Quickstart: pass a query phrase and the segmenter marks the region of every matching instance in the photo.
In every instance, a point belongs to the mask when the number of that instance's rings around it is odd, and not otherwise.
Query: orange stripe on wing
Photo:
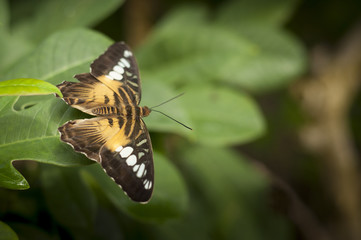
[[[120,146],[124,147],[130,143],[131,141],[125,134],[125,132],[126,118],[124,118],[124,123],[120,130],[110,139],[105,143],[105,145],[109,150],[113,152]],[[119,124],[114,124],[117,125]],[[113,120],[115,120],[114,118]],[[118,121],[117,119],[116,121]]]
[[[124,85],[123,82],[119,81],[113,80],[109,78],[104,75],[97,77],[97,79],[108,87],[115,92],[118,93],[118,88]]]

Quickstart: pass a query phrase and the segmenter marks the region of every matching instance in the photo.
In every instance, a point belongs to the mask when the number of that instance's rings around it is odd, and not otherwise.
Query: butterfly
[[[148,116],[152,110],[147,107],[140,107],[141,93],[141,85],[138,67],[132,51],[124,42],[117,42],[112,45],[90,65],[90,73],[78,74],[74,76],[79,82],[63,82],[57,86],[63,95],[63,100],[72,107],[94,116],[94,118],[67,121],[63,126],[58,128],[62,140],[72,146],[75,151],[85,154],[88,158],[99,162],[104,170],[124,191],[133,201],[147,203],[152,195],[154,184],[153,150],[148,130],[142,118]]]

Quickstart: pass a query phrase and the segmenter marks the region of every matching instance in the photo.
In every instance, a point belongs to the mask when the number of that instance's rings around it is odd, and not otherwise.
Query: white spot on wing
[[[118,65],[123,68],[126,66],[120,61],[119,60]]]
[[[115,79],[110,76],[110,75],[106,75],[106,77],[112,80],[113,80]]]
[[[138,84],[134,82],[130,81],[127,81],[127,83],[132,85],[136,87],[138,87]]]
[[[126,66],[124,67],[130,68],[130,64],[126,59],[122,58],[119,60]]]
[[[129,146],[127,147],[126,147],[120,151],[120,154],[122,158],[126,158],[133,152],[133,148]]]
[[[147,142],[147,139],[146,138],[144,139],[135,145],[139,147],[140,146]]]
[[[140,164],[136,165],[133,167],[133,171],[136,172],[138,169],[140,165],[138,165]]]
[[[147,180],[147,182],[144,182],[144,185],[145,189],[151,189],[152,185],[152,182]]]
[[[139,152],[138,155],[138,159],[139,159],[146,154],[142,152]]]
[[[133,55],[132,52],[128,51],[130,50],[125,50],[123,54],[125,57],[129,57]]]
[[[136,164],[137,160],[136,156],[133,154],[134,155],[130,155],[127,159],[126,162],[128,166],[134,166]]]
[[[118,65],[117,65],[115,66],[114,66],[113,70],[118,73],[121,74],[125,73],[124,72],[124,68]]]
[[[109,74],[109,76],[116,80],[120,80],[124,77],[122,75],[115,71],[110,71]]]
[[[136,175],[138,178],[142,177],[145,169],[145,165],[146,164],[142,163],[139,168],[139,170],[138,170]]]
[[[120,146],[115,149],[116,152],[120,152],[123,148],[124,147]]]

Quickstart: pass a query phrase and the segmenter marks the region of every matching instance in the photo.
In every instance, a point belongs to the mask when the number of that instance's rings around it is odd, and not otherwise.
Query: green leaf
[[[194,140],[203,144],[214,145],[229,145],[247,142],[256,138],[263,134],[265,130],[265,124],[262,116],[256,104],[249,96],[242,92],[238,92],[224,87],[220,87],[197,85],[191,85],[184,89],[185,95],[182,100],[190,116],[193,129],[192,135]]]
[[[173,16],[167,17],[168,21],[155,31],[148,41],[144,44],[137,55],[143,78],[157,79],[160,81],[180,85],[185,85],[191,83],[198,82],[207,83],[215,81],[224,81],[224,73],[232,72],[238,70],[234,66],[240,67],[246,61],[254,56],[256,47],[253,43],[244,38],[240,37],[227,29],[195,21],[191,23],[183,18],[178,17],[179,13],[177,12]],[[183,14],[187,16],[193,13],[184,12]],[[187,28],[181,27],[187,24]],[[184,19],[184,23],[179,21]]]
[[[29,187],[25,179],[10,163],[14,160],[32,160],[64,166],[88,164],[92,162],[80,154],[74,152],[72,148],[60,141],[57,128],[67,120],[80,118],[82,116],[79,111],[70,108],[61,100],[48,96],[36,97],[38,98],[28,97],[4,97],[0,98],[0,123],[2,127],[0,138],[0,186],[13,189],[25,189]],[[80,29],[56,33],[38,47],[35,51],[7,73],[4,79],[17,78],[22,76],[43,79],[54,84],[59,83],[65,79],[70,80],[74,74],[88,71],[90,62],[96,58],[111,42],[106,38],[94,32]],[[15,101],[22,102],[21,106]]]
[[[19,79],[13,79],[0,82],[0,95],[4,96],[15,95],[41,95],[55,93],[62,97],[62,94],[59,89],[55,86],[47,82],[41,80],[28,78],[21,78]]]
[[[96,209],[96,200],[94,195],[79,175],[79,168],[61,168],[43,164],[45,165],[41,165],[41,181],[44,194],[47,205],[50,211],[56,220],[75,235],[79,234],[81,236],[91,235],[95,217]]]
[[[3,33],[8,31],[9,23],[9,13],[8,2],[5,0],[0,0],[0,33],[4,34]]]
[[[228,84],[241,87],[254,92],[269,90],[284,86],[305,70],[306,53],[299,42],[291,36],[278,28],[267,25],[261,27],[257,25],[223,25],[218,22],[212,22],[205,17],[204,8],[190,7],[180,9],[169,14],[139,51],[138,57],[143,77],[170,83],[177,87],[197,82],[202,83],[216,82],[220,84]]]
[[[27,223],[16,222],[11,224],[12,227],[17,234],[19,239],[28,239],[30,235],[32,239],[43,240],[54,239],[54,238],[51,234],[47,232],[38,225],[34,225]]]
[[[217,236],[217,239],[289,239],[287,228],[285,228],[285,220],[269,208],[267,195],[268,189],[268,185],[267,180],[257,166],[250,163],[250,160],[228,149],[215,147],[211,148],[194,145],[192,146],[185,146],[179,150],[179,163],[184,171],[187,175],[188,185],[192,187],[193,198],[201,202],[191,201],[191,208],[200,211],[195,215],[191,215],[182,222],[178,222],[177,230],[184,238],[188,235],[181,229],[191,229],[199,223],[203,223],[197,231],[203,231],[208,235],[207,239]],[[262,232],[258,230],[262,228]],[[280,230],[283,231],[280,235]]]
[[[15,37],[8,32],[1,32],[0,30],[0,53],[1,51],[0,58],[0,73],[1,73],[6,70],[14,64],[15,62],[28,53],[35,47],[26,40],[19,38]]]
[[[220,7],[219,13],[217,17],[217,21],[225,25],[238,26],[252,26],[256,25],[271,26],[282,26],[290,17],[298,1],[296,0],[275,0],[271,1],[263,0],[246,0],[240,1],[234,0]]]
[[[302,46],[301,42],[297,41],[292,35],[281,29],[292,13],[297,4],[297,0],[278,0],[274,1],[260,0],[246,0],[244,1],[232,1],[225,5],[221,8],[217,17],[215,23],[221,27],[226,28],[242,37],[247,39],[254,44],[256,50],[254,56],[244,63],[237,71],[225,73],[228,82],[235,84],[239,84],[243,87],[254,92],[268,91],[287,84],[305,71],[307,58],[305,49]]]
[[[256,48],[254,55],[240,66],[236,71],[224,73],[225,81],[230,82],[228,83],[239,85],[243,88],[253,92],[263,92],[272,90],[283,86],[292,82],[301,74],[305,71],[307,63],[306,52],[299,41],[289,34],[279,29],[266,28],[263,26],[244,29],[234,29],[234,32],[248,39],[255,44]],[[231,66],[236,68],[236,62]]]
[[[0,58],[0,73],[9,67],[13,64],[22,56],[29,52],[29,51],[32,46],[28,43],[27,39],[23,39],[13,36],[10,25],[10,13],[9,4],[7,0],[0,0],[0,53],[1,51]]]
[[[102,53],[112,42],[110,39],[96,32],[78,28],[80,29],[75,29],[58,32],[48,38],[34,50],[32,54],[31,54],[9,70],[2,76],[2,80],[20,78],[32,78],[41,79],[53,84],[57,84],[65,80],[71,81],[74,74],[84,72],[88,72],[90,63]]]
[[[0,222],[0,240],[17,240],[18,238],[16,234],[8,225],[1,221]]]
[[[23,37],[35,42],[38,42],[56,31],[63,30],[69,28],[91,26],[97,23],[113,12],[118,9],[121,4],[125,1],[121,0],[110,0],[104,1],[90,0],[86,1],[80,0],[64,0],[60,1],[56,0],[46,0],[44,1],[37,1],[37,4],[32,3],[27,6],[28,9],[18,9],[25,6],[22,1],[20,4],[14,4],[15,11],[14,12],[19,14],[14,16],[15,19],[13,31],[15,35]]]
[[[15,189],[24,189],[28,188],[27,182],[11,164],[12,160],[34,160],[42,162],[65,166],[70,165],[89,164],[89,162],[85,157],[81,158],[68,146],[60,141],[57,129],[61,123],[65,120],[72,111],[67,111],[68,107],[58,99],[53,99],[39,103],[32,107],[21,111],[17,111],[13,110],[6,113],[0,117],[0,123],[2,127],[2,133],[0,136],[0,186]]]
[[[244,158],[235,152],[226,148],[216,147],[211,148],[195,145],[193,146],[184,146],[188,148],[185,152],[183,147],[180,151],[180,158],[179,163],[190,176],[190,181],[195,181],[197,186],[201,187],[202,191],[206,196],[209,202],[220,208],[225,207],[216,202],[219,201],[226,201],[231,197],[240,196],[249,193],[263,191],[267,185],[266,178],[261,175],[254,166],[247,162],[248,160]]]
[[[119,187],[116,183],[111,180],[104,172],[99,165],[91,165],[84,168],[83,177],[96,189],[105,195],[118,209],[123,211],[133,217],[148,222],[162,222],[170,218],[178,218],[183,215],[187,208],[188,202],[188,196],[186,188],[182,178],[177,170],[165,157],[155,151],[154,154],[155,179],[153,196],[148,204],[142,204],[136,203],[130,200]]]
[[[44,40],[49,35],[59,30],[63,30],[76,27],[81,27],[93,25],[99,22],[122,5],[123,0],[108,0],[103,2],[95,0],[86,1],[80,0],[69,1],[43,0],[21,1],[12,1],[11,8],[11,12],[12,16],[9,15],[8,5],[6,1],[1,0],[0,5],[0,61],[0,72],[9,68],[17,61],[33,50],[37,43]],[[11,17],[11,25],[8,27],[9,18]],[[59,11],[54,11],[54,9],[59,9]],[[35,76],[29,76],[30,78]]]
[[[0,97],[0,117],[6,113],[12,110],[14,102],[15,102],[17,98],[18,100],[18,97],[13,97],[14,96],[10,97]]]
[[[145,79],[142,83],[142,104],[146,105],[150,107],[155,106],[183,92],[180,91],[176,91],[168,85],[151,78],[142,78]],[[186,137],[192,137],[192,133],[188,130],[175,122],[159,113],[153,111],[148,117],[144,118],[148,128],[152,131],[163,132],[170,132],[179,134]],[[184,105],[185,98],[189,97],[187,94],[183,96],[155,109],[161,111],[183,123],[189,125],[193,125],[191,120],[188,111]]]

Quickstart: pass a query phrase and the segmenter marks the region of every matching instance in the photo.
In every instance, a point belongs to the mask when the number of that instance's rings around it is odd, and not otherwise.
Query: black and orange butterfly
[[[58,129],[61,135],[61,140],[71,145],[75,151],[85,154],[88,158],[99,162],[106,172],[124,191],[132,200],[144,203],[148,202],[152,196],[154,181],[153,150],[149,134],[145,124],[142,119],[150,114],[151,110],[147,107],[140,107],[141,93],[141,85],[137,63],[129,47],[124,42],[117,42],[112,45],[99,57],[92,63],[90,73],[79,74],[74,76],[80,82],[63,82],[57,86],[63,94],[63,100],[71,106],[96,117],[89,119],[73,120],[66,123]]]

